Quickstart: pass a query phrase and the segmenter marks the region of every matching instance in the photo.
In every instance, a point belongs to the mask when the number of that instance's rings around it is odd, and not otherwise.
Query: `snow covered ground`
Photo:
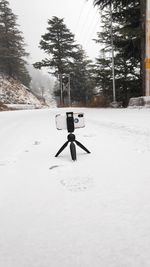
[[[72,162],[68,146],[57,159],[53,156],[67,139],[67,131],[57,131],[55,125],[55,115],[68,109],[52,109],[50,110],[35,110],[0,112],[0,251],[0,267],[7,267],[143,267],[150,267],[150,261],[150,137],[150,109],[73,109],[73,111],[84,111],[86,120],[86,127],[75,131],[76,139],[82,143],[90,150],[92,154],[87,154],[77,146],[77,162]]]

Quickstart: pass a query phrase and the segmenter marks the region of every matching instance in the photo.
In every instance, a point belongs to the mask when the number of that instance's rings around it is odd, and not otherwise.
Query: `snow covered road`
[[[68,146],[57,159],[54,156],[67,137],[67,131],[57,131],[55,125],[55,114],[66,111],[66,109],[53,109],[49,110],[33,110],[6,112],[0,112],[0,251],[0,267],[113,267],[150,267],[150,166],[149,162],[150,154],[150,110],[139,109],[73,109],[73,111],[84,111],[86,120],[86,127],[75,131],[76,139],[82,143],[90,150],[92,154],[87,154],[77,147],[77,161],[72,163]]]

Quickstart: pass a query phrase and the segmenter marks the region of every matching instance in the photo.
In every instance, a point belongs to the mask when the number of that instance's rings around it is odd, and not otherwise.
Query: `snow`
[[[6,111],[0,113],[0,212],[1,216],[0,225],[0,266],[5,267],[117,267],[150,267],[150,166],[149,162],[150,154],[150,109],[46,109],[44,110]],[[55,114],[69,110],[76,112],[81,111],[85,113],[86,127],[75,131],[76,139],[82,143],[90,150],[92,154],[87,154],[77,146],[77,161],[72,162],[68,146],[57,158],[53,156],[67,139],[67,130],[57,131],[55,124]]]
[[[7,104],[5,105],[9,108],[21,110],[24,109],[22,110],[31,109],[36,109],[36,105],[30,104]]]
[[[142,96],[140,97],[130,98],[129,103],[129,108],[150,108],[150,96]]]
[[[26,105],[28,104],[33,105],[39,108],[41,108],[41,103],[33,93],[26,87],[18,81],[12,78],[8,78],[0,76],[0,101],[4,103],[5,104],[11,104],[9,105],[15,104],[17,107],[17,103],[18,104],[22,105],[23,108],[23,104]]]

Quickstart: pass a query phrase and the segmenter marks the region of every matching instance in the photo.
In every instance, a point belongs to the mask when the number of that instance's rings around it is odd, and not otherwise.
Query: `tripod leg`
[[[72,160],[74,160],[75,162],[76,158],[76,148],[74,143],[72,141],[70,144],[70,149]]]
[[[64,144],[59,150],[55,156],[56,157],[63,151],[68,144],[69,142],[68,141],[64,143]]]
[[[92,153],[90,151],[79,142],[76,140],[75,141],[75,142],[77,145],[88,153]]]

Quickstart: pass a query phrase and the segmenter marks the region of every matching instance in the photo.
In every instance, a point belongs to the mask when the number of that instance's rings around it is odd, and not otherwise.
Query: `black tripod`
[[[75,139],[75,135],[71,133],[70,132],[67,138],[69,140],[64,143],[64,144],[59,150],[55,156],[56,157],[66,148],[69,142],[70,142],[70,151],[72,160],[76,160],[77,159],[76,154],[76,148],[74,142],[81,148],[88,153],[90,153],[90,151],[86,148],[79,142],[76,140]]]

